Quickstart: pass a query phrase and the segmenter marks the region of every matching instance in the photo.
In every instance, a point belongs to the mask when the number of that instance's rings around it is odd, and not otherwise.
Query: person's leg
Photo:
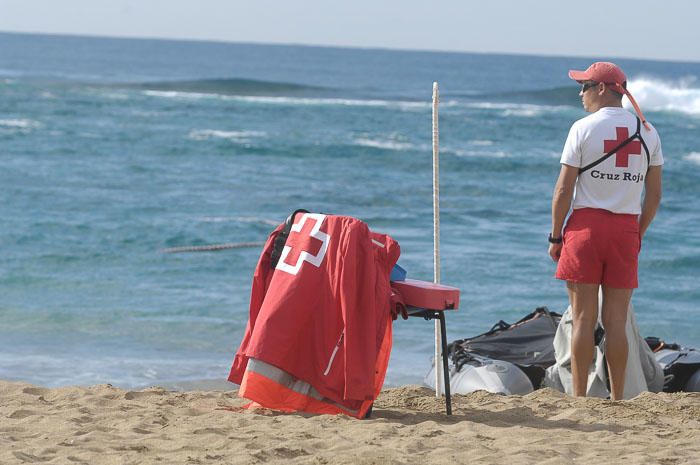
[[[572,308],[572,316],[571,365],[573,380],[573,392],[575,396],[586,396],[588,375],[594,354],[594,334],[598,318],[598,299],[599,285],[567,282],[569,297]]]
[[[625,376],[628,354],[628,342],[626,336],[626,327],[628,307],[634,289],[615,288],[607,286],[603,286],[602,321],[606,336],[605,351],[608,367],[612,400],[619,400],[623,399]]]

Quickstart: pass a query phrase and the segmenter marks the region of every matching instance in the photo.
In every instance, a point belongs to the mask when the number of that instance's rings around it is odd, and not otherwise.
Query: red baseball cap
[[[625,74],[618,66],[613,63],[607,62],[595,62],[584,71],[570,70],[568,74],[570,78],[579,82],[586,81],[594,81],[612,85],[611,90],[621,94],[626,94],[623,86],[627,79]]]
[[[568,76],[579,83],[585,81],[592,81],[606,84],[613,91],[627,96],[646,129],[651,130],[641,110],[635,100],[626,88],[627,77],[620,67],[613,63],[609,62],[595,62],[584,71],[569,70]]]

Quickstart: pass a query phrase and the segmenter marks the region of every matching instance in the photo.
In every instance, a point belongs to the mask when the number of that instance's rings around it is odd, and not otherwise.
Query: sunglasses
[[[581,91],[581,93],[584,93],[589,89],[598,85],[598,82],[596,82],[590,81],[592,82],[587,82],[582,84]]]

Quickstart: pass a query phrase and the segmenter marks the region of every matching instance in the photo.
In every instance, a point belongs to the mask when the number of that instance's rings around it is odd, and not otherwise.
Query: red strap
[[[620,91],[626,95],[630,101],[637,114],[640,118],[643,124],[647,131],[652,131],[644,116],[641,110],[636,101],[628,90],[624,88],[621,84],[616,82],[614,84],[618,92]]]

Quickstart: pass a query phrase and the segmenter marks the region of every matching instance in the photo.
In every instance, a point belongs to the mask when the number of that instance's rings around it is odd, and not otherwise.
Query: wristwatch
[[[563,242],[563,238],[562,237],[554,238],[549,232],[548,238],[548,242],[552,244],[559,244]]]

